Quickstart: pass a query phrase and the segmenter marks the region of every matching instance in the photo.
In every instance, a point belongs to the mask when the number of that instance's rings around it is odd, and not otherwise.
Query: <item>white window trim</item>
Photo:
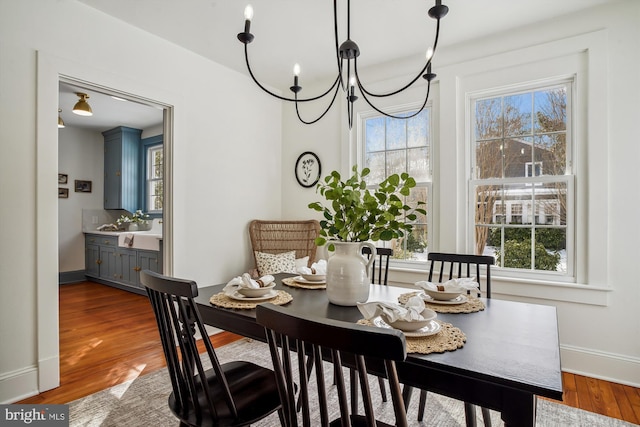
[[[608,182],[607,177],[608,116],[607,87],[601,83],[607,80],[607,30],[602,30],[482,58],[454,64],[441,70],[441,76],[449,75],[447,83],[450,87],[454,85],[457,94],[456,109],[456,134],[458,163],[466,165],[466,174],[470,173],[470,127],[467,94],[495,87],[505,87],[527,81],[543,80],[548,77],[576,76],[572,117],[574,121],[574,159],[578,159],[579,163],[570,165],[576,178],[575,205],[577,222],[575,227],[576,259],[575,283],[587,285],[608,283],[608,267],[597,260],[607,256],[607,220],[606,207],[599,198],[588,196],[595,194],[606,194]],[[468,239],[468,190],[458,197],[458,224],[466,224],[464,235],[457,234],[453,242],[449,236],[443,236],[444,245],[465,252],[473,246]],[[531,279],[532,283],[543,283],[544,279]],[[468,179],[458,185],[468,188]],[[455,229],[456,233],[461,233],[462,229]],[[588,249],[598,247],[598,251]]]

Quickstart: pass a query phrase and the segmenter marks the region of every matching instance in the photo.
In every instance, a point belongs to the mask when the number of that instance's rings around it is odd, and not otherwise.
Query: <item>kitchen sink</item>
[[[120,233],[118,237],[118,245],[121,247],[136,249],[150,250],[159,251],[159,242],[162,238],[162,234],[153,230],[148,231],[126,232]],[[131,245],[127,241],[129,237],[133,237],[133,241]]]

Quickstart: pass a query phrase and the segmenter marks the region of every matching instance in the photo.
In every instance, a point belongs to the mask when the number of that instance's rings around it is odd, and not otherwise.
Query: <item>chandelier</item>
[[[354,89],[357,87],[361,96],[369,106],[379,113],[391,118],[408,119],[420,113],[426,106],[429,96],[431,82],[436,76],[432,71],[431,63],[437,47],[440,27],[440,19],[447,15],[449,10],[447,6],[442,4],[442,0],[436,0],[435,5],[429,9],[428,15],[437,21],[433,44],[426,52],[426,63],[419,73],[407,84],[395,90],[383,93],[374,93],[365,88],[359,76],[357,59],[360,54],[358,46],[350,37],[351,16],[350,9],[350,0],[347,0],[347,39],[339,45],[337,10],[337,0],[333,0],[334,15],[334,31],[337,66],[337,76],[331,86],[320,95],[304,98],[298,97],[303,88],[299,84],[300,65],[295,64],[293,71],[293,86],[289,87],[294,97],[281,96],[267,89],[256,78],[251,68],[248,53],[248,44],[254,40],[254,36],[250,31],[250,27],[253,16],[253,9],[249,4],[245,9],[245,22],[244,31],[238,34],[237,38],[244,44],[244,51],[247,68],[251,77],[260,88],[272,96],[281,100],[295,103],[297,117],[303,124],[312,124],[322,119],[334,104],[340,89],[345,94],[349,127],[351,129],[353,122],[353,103],[359,99]],[[427,80],[426,96],[420,110],[410,115],[396,116],[385,112],[380,108],[374,105],[372,99],[392,96],[404,91],[421,79]],[[316,101],[332,94],[332,99],[327,108],[315,119],[306,120],[301,117],[299,109],[299,103]]]

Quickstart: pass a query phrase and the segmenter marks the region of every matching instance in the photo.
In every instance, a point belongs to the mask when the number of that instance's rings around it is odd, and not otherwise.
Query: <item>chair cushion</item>
[[[278,254],[273,254],[258,252],[256,250],[255,255],[257,266],[260,277],[269,274],[275,274],[283,272],[286,273],[295,273],[296,266],[295,257],[295,251],[286,252]]]

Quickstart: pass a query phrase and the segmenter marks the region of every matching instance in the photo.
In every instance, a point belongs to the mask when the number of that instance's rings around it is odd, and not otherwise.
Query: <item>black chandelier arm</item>
[[[337,0],[334,0],[334,28],[335,50],[338,69],[338,77],[340,81],[340,85],[343,90],[346,90],[347,86],[346,86],[342,77],[343,70],[342,63],[342,58],[340,58],[339,49],[338,29],[337,6]]]
[[[354,107],[353,102],[350,102],[348,96],[347,99],[347,104],[348,124],[350,130],[352,128],[354,111]]]
[[[386,113],[377,107],[367,98],[367,94],[363,91],[362,85],[358,82],[359,89],[361,90],[363,98],[368,105],[376,111],[384,116],[396,119],[409,119],[416,116],[422,112],[426,106],[429,98],[431,82],[428,82],[427,92],[423,103],[419,110],[414,113],[410,115],[398,116]]]
[[[358,73],[357,64],[357,60],[354,60],[354,71],[357,79],[359,83],[359,87],[362,93],[374,97],[387,97],[392,96],[404,91],[415,83],[418,79],[422,77],[427,70],[435,54],[438,42],[439,36],[440,19],[437,19],[436,34],[434,39],[434,43],[432,49],[432,54],[423,68],[410,82],[403,87],[394,91],[386,93],[378,94],[367,91],[361,83]]]
[[[308,98],[298,99],[294,98],[290,98],[279,95],[269,90],[265,87],[258,81],[254,75],[249,62],[248,56],[248,52],[247,43],[244,46],[245,55],[245,59],[248,71],[251,77],[258,87],[270,95],[281,100],[291,102],[305,102],[314,101],[323,98],[333,90],[341,79],[341,76],[338,76],[332,85],[325,92],[320,95],[314,97]]]
[[[320,116],[313,120],[309,121],[305,121],[301,116],[299,110],[298,104],[298,100],[294,99],[297,117],[302,123],[307,125],[316,123],[324,117],[334,104],[337,95],[340,89],[339,85],[336,88],[337,79],[332,87],[336,87],[335,88],[334,94],[331,101],[328,106],[325,110]]]

